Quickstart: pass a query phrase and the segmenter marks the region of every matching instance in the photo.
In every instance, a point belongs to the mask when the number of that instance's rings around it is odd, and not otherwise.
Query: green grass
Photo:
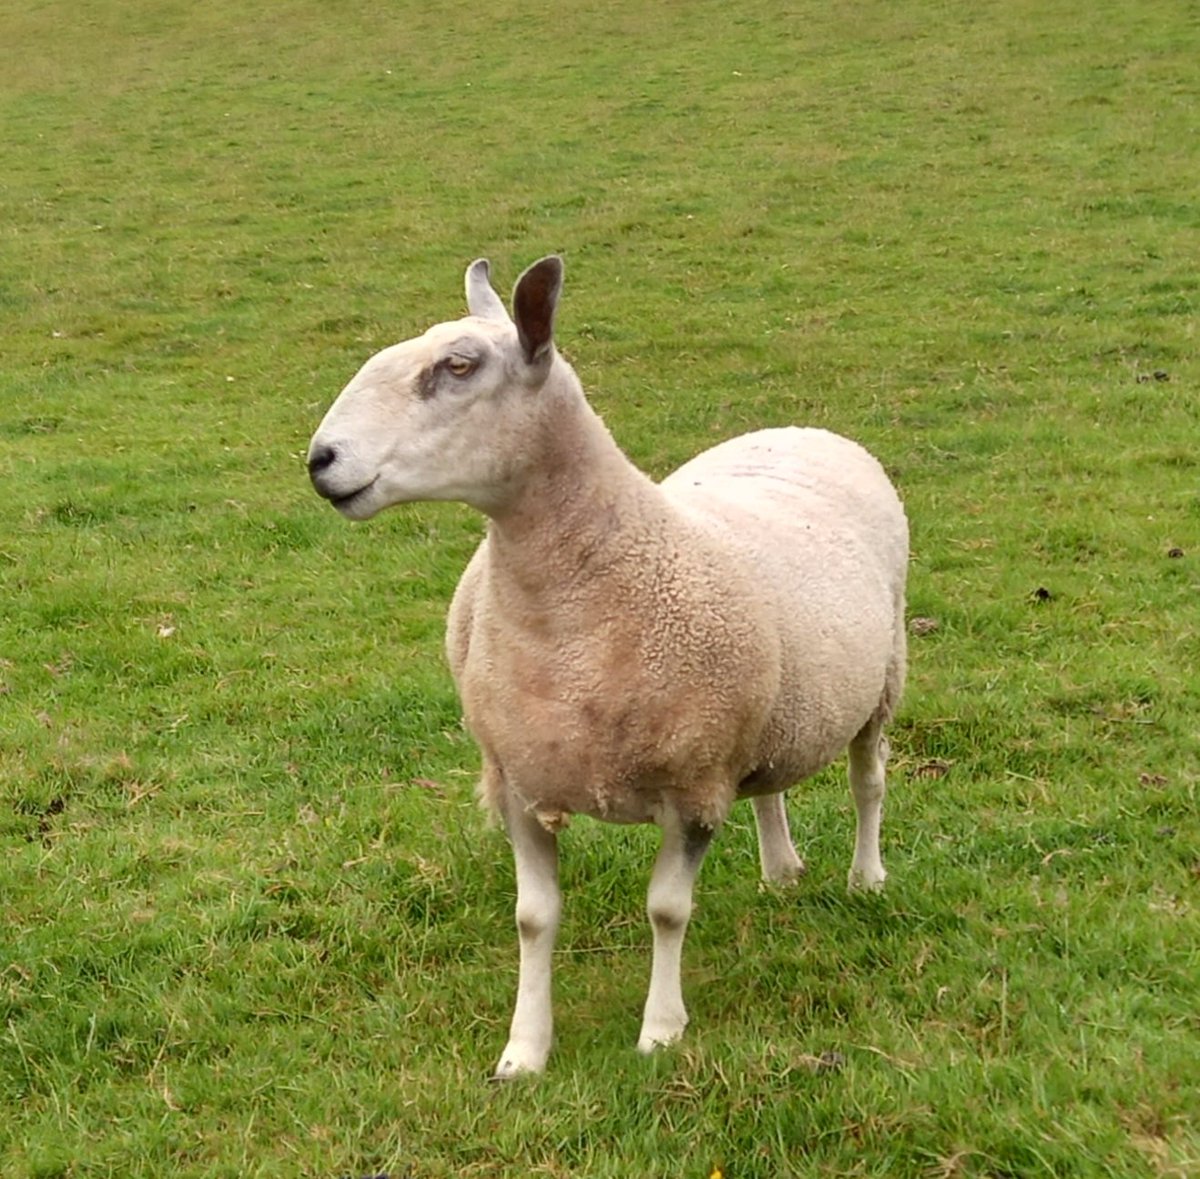
[[[130,3],[10,3],[0,23],[0,897],[0,1173],[7,1177],[528,1176],[1107,1176],[1200,1174],[1200,822],[1200,400],[1198,389],[1200,21],[1176,3],[739,3],[548,5]],[[703,870],[684,966],[692,1023],[683,1046],[646,1061],[632,1051],[649,963],[643,899],[654,834],[577,822],[563,838],[567,910],[557,967],[558,1043],[546,1078],[501,1088],[485,1081],[506,1037],[516,962],[510,857],[471,800],[476,764],[439,651],[445,604],[482,527],[466,508],[418,506],[352,529],[311,495],[299,460],[320,414],[367,354],[461,311],[462,267],[487,253],[503,286],[531,259],[555,249],[569,263],[560,340],[628,453],[658,475],[710,442],[763,424],[820,423],[864,440],[896,475],[914,524],[910,611],[939,625],[912,643],[910,687],[894,732],[885,899],[846,898],[852,815],[839,768],[795,791],[791,809],[811,870],[794,894],[760,892],[750,816],[738,810]]]

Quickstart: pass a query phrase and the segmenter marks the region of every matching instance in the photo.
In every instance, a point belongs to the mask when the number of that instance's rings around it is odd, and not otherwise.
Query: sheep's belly
[[[568,815],[579,814],[614,823],[658,822],[665,810],[685,811],[690,818],[709,823],[720,822],[735,797],[736,775],[724,765],[697,778],[697,767],[728,760],[727,749],[718,754],[705,733],[674,726],[651,706],[637,714],[626,708],[610,717],[583,716],[543,700],[538,707],[525,710],[515,703],[501,724],[491,716],[468,715],[468,724],[498,772],[496,784],[489,787],[485,776],[484,802],[499,810],[505,793],[533,812],[552,830],[563,825]]]
[[[538,753],[532,750],[525,756],[511,757],[501,762],[503,789],[523,807],[537,815],[544,826],[552,830],[564,826],[569,815],[580,814],[608,822],[632,824],[658,821],[678,792],[666,774],[657,771],[636,775],[600,771],[590,757],[576,757],[550,746],[544,755],[553,758],[553,770],[548,771]],[[488,798],[488,802],[496,806],[500,800]]]
[[[775,750],[753,769],[740,775],[725,769],[696,770],[700,760],[688,768],[623,763],[614,749],[605,754],[589,746],[574,751],[553,740],[540,749],[529,748],[501,762],[506,790],[550,830],[559,830],[573,813],[609,822],[627,824],[659,822],[667,810],[713,826],[722,823],[735,799],[782,792],[838,759],[860,725],[856,723],[845,731],[810,744]]]
[[[610,823],[627,824],[658,823],[669,806],[666,792],[655,789],[630,791],[597,784],[578,797],[573,791],[556,790],[539,791],[532,797],[526,792],[516,788],[509,789],[528,811],[532,812],[546,829],[554,831],[563,829],[572,815],[580,814]]]
[[[605,765],[592,749],[559,750],[548,768],[537,754],[503,766],[507,788],[538,815],[581,814],[613,823],[641,823],[658,821],[666,807],[674,808],[687,796],[689,811],[692,806],[686,783],[678,780],[668,769],[623,767],[614,760]]]

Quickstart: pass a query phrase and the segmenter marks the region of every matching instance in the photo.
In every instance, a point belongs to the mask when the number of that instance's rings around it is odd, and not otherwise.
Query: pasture
[[[48,1],[6,4],[0,23],[0,1174],[14,1179],[565,1176],[1186,1176],[1200,1174],[1200,415],[1197,313],[1200,302],[1200,21],[1187,3],[772,3],[422,4]],[[311,492],[301,458],[321,413],[368,354],[462,312],[462,267],[487,254],[499,289],[551,250],[568,265],[557,338],[626,453],[659,477],[713,441],[764,425],[822,424],[866,443],[894,476],[912,521],[910,677],[893,739],[882,898],[847,897],[853,813],[840,765],[792,792],[789,812],[810,872],[794,891],[761,890],[750,812],[736,810],[701,872],[683,966],[692,1024],[681,1045],[645,1060],[633,1051],[648,967],[644,891],[656,834],[576,821],[562,839],[565,913],[556,960],[557,1043],[546,1077],[497,1087],[486,1079],[506,1036],[516,972],[511,855],[473,802],[475,756],[440,651],[445,607],[483,523],[458,505],[410,506],[351,527]]]

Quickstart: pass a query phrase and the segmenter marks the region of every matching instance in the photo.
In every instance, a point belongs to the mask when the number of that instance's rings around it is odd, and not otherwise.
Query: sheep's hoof
[[[521,1066],[509,1060],[505,1059],[500,1061],[490,1080],[497,1083],[504,1083],[530,1077],[538,1076],[543,1070],[530,1068]]]
[[[503,1054],[491,1079],[498,1082],[513,1080],[543,1073],[548,1052],[536,1052],[510,1045]]]
[[[859,869],[851,869],[848,879],[848,888],[851,893],[879,893],[883,891],[886,879],[886,872],[881,868],[876,871],[869,872]]]
[[[679,1041],[680,1036],[669,1037],[640,1037],[637,1044],[637,1052],[644,1056],[649,1056],[663,1049],[671,1046]]]
[[[652,1030],[643,1028],[637,1044],[637,1051],[643,1055],[650,1055],[662,1048],[668,1047],[678,1042],[682,1036],[686,1026],[686,1018],[676,1026],[662,1026]]]
[[[790,863],[774,868],[769,872],[763,872],[763,884],[769,887],[777,887],[784,888],[792,886],[799,882],[807,873],[807,867],[803,860],[797,858],[794,863]]]

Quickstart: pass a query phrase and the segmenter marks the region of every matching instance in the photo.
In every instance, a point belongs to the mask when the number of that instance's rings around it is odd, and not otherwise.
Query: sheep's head
[[[538,413],[538,394],[556,363],[552,328],[564,270],[560,258],[551,255],[526,270],[515,285],[511,318],[490,283],[488,262],[478,259],[465,272],[469,317],[431,327],[424,335],[387,348],[370,358],[338,396],[314,435],[308,453],[308,468],[316,491],[350,519],[364,520],[391,505],[419,500],[460,500],[487,512],[501,505],[520,473],[527,448],[522,442]]]

